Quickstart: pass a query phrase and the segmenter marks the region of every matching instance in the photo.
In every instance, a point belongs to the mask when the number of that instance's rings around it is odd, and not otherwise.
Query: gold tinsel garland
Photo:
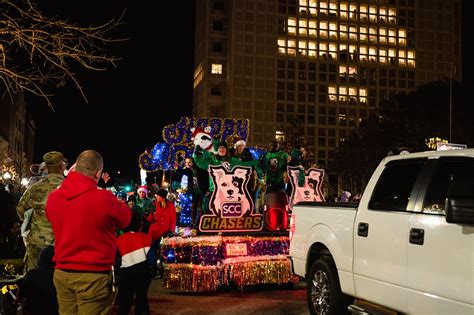
[[[290,262],[286,257],[281,259],[274,259],[236,262],[214,266],[205,266],[189,264],[165,264],[163,280],[163,288],[184,292],[192,292],[215,291],[219,286],[226,285],[233,282],[240,288],[247,285],[267,284],[271,283],[276,284],[281,284],[293,282],[297,280],[291,271]]]

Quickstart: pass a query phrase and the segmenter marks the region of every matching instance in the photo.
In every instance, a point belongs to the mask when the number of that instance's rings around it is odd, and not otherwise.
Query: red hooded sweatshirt
[[[124,228],[129,224],[131,217],[131,210],[126,204],[119,201],[111,192],[98,188],[96,183],[93,179],[72,170],[59,188],[50,193],[46,205],[45,211],[48,219],[51,223],[55,241],[55,252],[53,260],[57,269],[84,271],[105,271],[110,270],[115,261],[116,249],[116,229]]]

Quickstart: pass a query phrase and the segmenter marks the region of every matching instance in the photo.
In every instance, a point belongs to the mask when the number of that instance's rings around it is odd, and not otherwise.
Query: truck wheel
[[[315,261],[311,267],[307,281],[307,300],[310,314],[315,315],[330,315],[343,314],[347,313],[347,306],[349,302],[348,298],[341,291],[337,271],[333,262],[330,259],[322,258]]]

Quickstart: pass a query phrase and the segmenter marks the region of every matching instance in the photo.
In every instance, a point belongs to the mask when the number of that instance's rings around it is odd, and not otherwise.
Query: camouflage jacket
[[[31,220],[31,229],[27,239],[28,243],[41,246],[46,245],[54,245],[54,238],[50,222],[47,219],[45,212],[45,206],[49,193],[58,187],[63,182],[64,178],[61,174],[49,174],[43,179],[33,185],[28,189],[25,192],[21,198],[16,209],[21,220],[24,220],[24,214],[26,210],[33,209]]]

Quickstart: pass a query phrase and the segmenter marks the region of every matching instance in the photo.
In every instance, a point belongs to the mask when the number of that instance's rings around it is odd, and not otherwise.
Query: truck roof
[[[421,158],[425,157],[429,158],[433,158],[433,159],[445,156],[459,156],[474,157],[474,147],[469,149],[455,150],[433,151],[428,151],[412,153],[398,155],[388,156],[384,158],[384,161],[387,162],[394,160],[398,160],[410,158]]]

